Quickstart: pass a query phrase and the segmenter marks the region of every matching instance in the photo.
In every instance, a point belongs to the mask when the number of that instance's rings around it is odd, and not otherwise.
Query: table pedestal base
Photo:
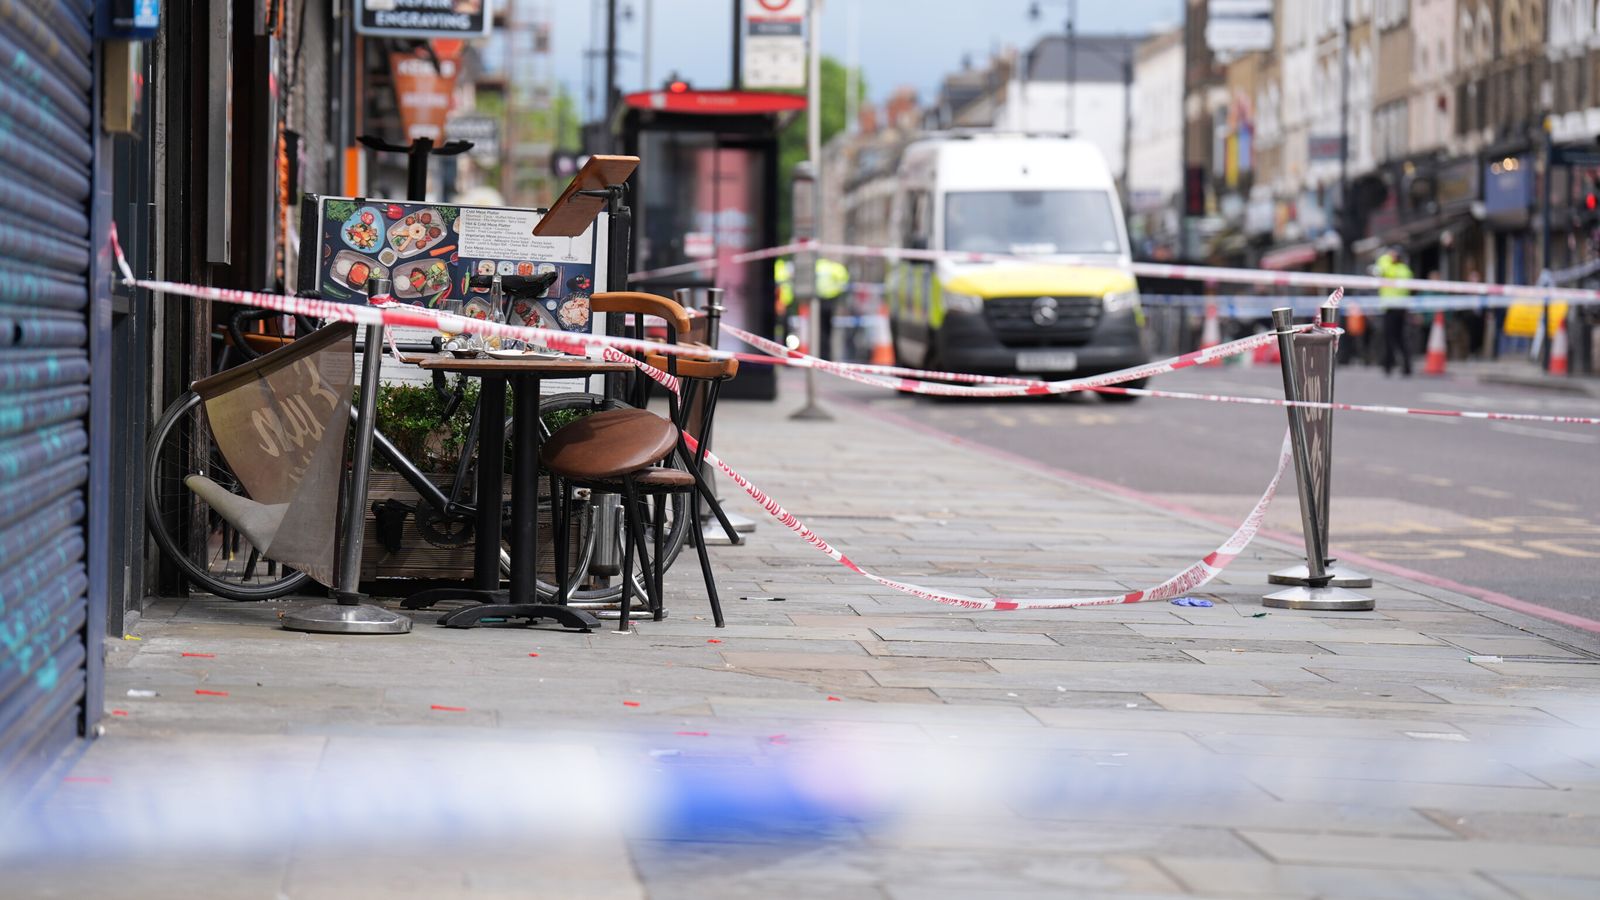
[[[444,587],[425,590],[406,597],[400,604],[402,608],[412,610],[429,608],[438,602],[454,600],[461,600],[482,603],[504,602],[508,595],[506,590],[487,590],[462,587]]]
[[[587,611],[551,604],[537,604],[488,603],[483,605],[465,608],[448,613],[439,620],[440,625],[453,628],[471,628],[485,618],[507,619],[551,619],[566,627],[588,632],[600,625],[600,621]]]

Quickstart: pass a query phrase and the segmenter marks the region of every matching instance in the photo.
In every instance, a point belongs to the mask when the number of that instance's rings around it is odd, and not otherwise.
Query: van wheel
[[[1126,404],[1138,401],[1141,397],[1135,395],[1118,393],[1096,392],[1102,402],[1117,404]],[[1148,379],[1140,379],[1117,385],[1122,387],[1133,388],[1144,388],[1147,383]]]

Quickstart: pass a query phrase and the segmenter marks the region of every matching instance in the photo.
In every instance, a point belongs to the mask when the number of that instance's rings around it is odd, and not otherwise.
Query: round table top
[[[634,367],[629,363],[597,360],[573,356],[552,357],[535,355],[517,359],[475,358],[458,358],[448,353],[416,357],[406,359],[425,369],[483,375],[508,374],[533,374],[563,376],[620,373],[631,371]]]

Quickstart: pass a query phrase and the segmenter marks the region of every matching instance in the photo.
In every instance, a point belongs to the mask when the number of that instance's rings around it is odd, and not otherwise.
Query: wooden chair
[[[701,501],[711,495],[700,473],[720,386],[737,373],[736,360],[682,359],[670,354],[647,354],[647,362],[679,378],[682,397],[669,394],[669,421],[643,409],[649,398],[649,381],[640,374],[629,393],[639,407],[594,413],[557,431],[545,442],[541,460],[556,483],[557,578],[563,597],[570,591],[565,554],[574,487],[622,495],[625,530],[620,628],[626,631],[631,615],[633,585],[632,560],[637,547],[645,577],[646,601],[654,619],[664,618],[664,540],[667,497],[677,494],[689,494],[690,519],[683,527],[699,529]],[[632,291],[594,294],[590,305],[595,311],[635,315],[635,331],[642,334],[644,317],[651,314],[666,320],[669,344],[689,328],[689,317],[682,307],[667,298]],[[695,543],[716,627],[726,625],[704,541],[697,538]],[[648,499],[653,505],[654,538],[652,552],[646,553],[643,521],[650,513],[644,502]],[[699,448],[691,452],[683,436],[694,410],[700,413],[694,422]],[[712,508],[731,537],[735,534],[713,497]],[[676,452],[683,467],[660,465]]]

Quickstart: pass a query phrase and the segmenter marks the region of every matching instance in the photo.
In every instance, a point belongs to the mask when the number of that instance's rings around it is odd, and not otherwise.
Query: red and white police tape
[[[725,324],[723,330],[761,350],[767,355],[743,353],[497,323],[396,302],[370,306],[275,294],[135,278],[122,252],[114,225],[110,234],[115,260],[124,280],[131,285],[158,292],[358,324],[432,328],[540,342],[557,349],[580,353],[590,347],[612,347],[675,355],[738,359],[743,362],[817,369],[876,387],[930,395],[978,397],[1035,396],[1085,390],[1107,391],[1119,383],[1165,373],[1244,352],[1277,339],[1270,333],[1260,334],[1164,360],[1097,376],[1056,382],[824,361]],[[1126,392],[1150,396],[1256,405],[1298,406],[1373,413],[1600,426],[1600,419],[1590,417],[1423,409],[1278,400],[1122,388]],[[959,381],[991,387],[960,387],[939,381]]]
[[[1340,287],[1365,291],[1388,287],[1433,294],[1456,294],[1600,304],[1600,290],[1531,285],[1512,285],[1420,279],[1395,279],[1364,275],[1284,271],[1142,262],[1132,262],[1128,271],[1137,276],[1214,283],[1250,284],[1263,286],[1329,289]],[[919,250],[825,243],[803,240],[779,246],[727,255],[726,262],[735,265],[802,252],[813,252],[834,257],[857,257],[923,261],[948,260],[969,263],[1016,261],[1039,264],[1039,256],[958,251]],[[640,281],[712,269],[725,261],[715,258],[632,273],[629,280]]]
[[[1273,477],[1249,514],[1221,545],[1199,560],[1153,587],[1112,595],[1060,598],[981,598],[925,587],[885,577],[865,569],[715,454],[707,450],[705,457],[782,525],[823,554],[853,572],[886,587],[927,600],[968,609],[1004,611],[1101,606],[1172,599],[1202,587],[1223,571],[1254,539],[1292,457],[1286,433]],[[676,394],[678,388],[676,379],[662,371],[609,346],[603,350],[605,360],[628,363]],[[692,450],[699,446],[691,435],[683,435]]]

